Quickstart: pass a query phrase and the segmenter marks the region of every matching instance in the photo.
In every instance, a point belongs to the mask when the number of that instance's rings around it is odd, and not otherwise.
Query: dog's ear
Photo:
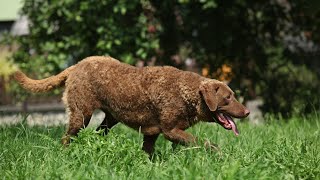
[[[211,111],[216,111],[218,104],[218,102],[217,93],[220,87],[221,86],[217,83],[205,83],[200,85],[200,91],[206,103],[210,110]]]

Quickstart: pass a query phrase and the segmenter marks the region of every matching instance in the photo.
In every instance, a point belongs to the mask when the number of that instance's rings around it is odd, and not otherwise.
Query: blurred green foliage
[[[34,0],[25,2],[21,13],[27,15],[30,21],[30,35],[18,39],[21,50],[14,54],[14,58],[24,70],[35,72],[36,71],[41,74],[47,76],[53,72],[57,72],[78,61],[90,55],[111,55],[123,60],[127,63],[134,64],[137,59],[145,59],[155,54],[155,49],[160,48],[156,34],[148,33],[148,24],[155,23],[151,22],[145,14],[148,10],[149,2],[136,0],[128,1],[112,1],[106,0],[97,2],[91,1],[79,1],[73,0],[53,1]]]
[[[319,12],[319,4],[314,1],[305,2],[300,0],[287,1],[263,0],[259,1],[229,0],[179,0],[167,1],[145,0],[112,0],[90,1],[64,0],[57,1],[41,0],[25,0],[22,13],[30,19],[30,34],[22,37],[15,37],[7,41],[19,43],[19,50],[12,56],[24,71],[46,76],[57,73],[68,66],[90,55],[110,55],[127,63],[132,64],[139,62],[174,65],[181,68],[185,66],[186,57],[196,60],[198,67],[209,67],[210,75],[223,64],[227,64],[232,67],[233,77],[230,86],[235,89],[240,89],[245,99],[263,98],[265,103],[263,110],[286,114],[293,112],[300,113],[312,111],[312,106],[319,109],[319,64],[318,60],[320,36],[318,32],[320,27]],[[314,44],[313,52],[304,50],[299,44]],[[284,41],[289,37],[300,37],[298,43]],[[176,56],[181,57],[181,61],[174,60]],[[290,50],[289,45],[294,48]]]
[[[8,80],[10,75],[17,70],[17,68],[12,61],[12,60],[9,59],[11,55],[11,53],[7,50],[3,50],[1,51],[0,52],[0,77],[2,77],[6,80]]]
[[[2,104],[9,103],[7,102],[11,100],[9,98],[7,95],[8,92],[12,91],[12,89],[17,89],[10,86],[9,82],[11,78],[11,74],[15,72],[17,70],[17,66],[14,64],[10,58],[11,54],[9,50],[2,46],[0,46],[0,105]]]

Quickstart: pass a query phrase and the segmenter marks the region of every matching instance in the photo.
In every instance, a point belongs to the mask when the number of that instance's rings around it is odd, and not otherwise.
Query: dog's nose
[[[249,109],[246,108],[244,112],[245,116],[248,116],[250,113]]]

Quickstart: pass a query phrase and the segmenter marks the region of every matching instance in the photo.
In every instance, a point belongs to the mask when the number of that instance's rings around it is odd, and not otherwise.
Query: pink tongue
[[[227,116],[225,116],[229,123],[231,124],[232,128],[233,131],[236,136],[240,135],[239,134],[239,132],[237,128],[237,127],[232,118],[226,115]]]

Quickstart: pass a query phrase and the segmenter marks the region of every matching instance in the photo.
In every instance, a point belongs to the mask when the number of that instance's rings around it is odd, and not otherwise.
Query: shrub
[[[315,107],[319,107],[318,87],[320,74],[315,66],[317,58],[309,59],[297,52],[284,53],[289,49],[300,44],[307,43],[315,45],[314,57],[320,50],[315,42],[319,42],[320,36],[316,33],[319,28],[318,18],[312,2],[295,1],[261,1],[203,0],[197,1],[181,0],[171,1],[137,0],[128,1],[122,0],[102,0],[97,3],[90,1],[64,0],[57,1],[41,0],[25,0],[21,14],[27,15],[30,21],[30,34],[16,39],[20,49],[12,56],[24,71],[35,72],[42,77],[54,74],[84,58],[91,55],[110,55],[129,64],[165,64],[177,66],[181,68],[185,67],[186,61],[191,59],[196,62],[197,67],[206,69],[211,77],[216,78],[220,76],[215,70],[222,67],[232,67],[232,80],[230,85],[235,89],[240,89],[247,100],[262,96],[265,102],[264,110],[286,114],[293,111],[300,112],[310,112],[312,108],[306,104],[312,103]],[[300,37],[298,44],[290,42],[288,46],[284,44],[286,37]]]

